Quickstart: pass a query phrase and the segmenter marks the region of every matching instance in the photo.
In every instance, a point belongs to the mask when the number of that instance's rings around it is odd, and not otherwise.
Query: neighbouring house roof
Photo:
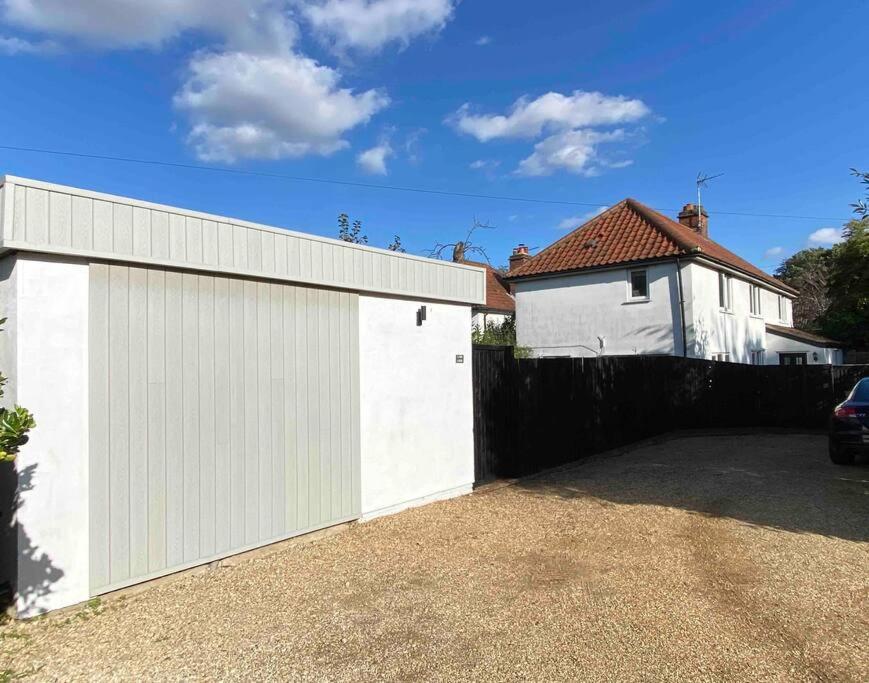
[[[799,329],[766,323],[765,327],[767,332],[790,339],[803,342],[812,345],[828,348],[842,348],[841,342]]]
[[[795,290],[708,238],[631,198],[627,198],[590,220],[508,273],[510,279],[519,279],[622,264],[683,256],[703,256],[766,282],[781,290],[797,294]]]
[[[486,302],[484,306],[477,305],[473,308],[496,312],[511,313],[515,312],[515,301],[509,290],[509,286],[505,279],[505,275],[488,264],[484,263],[462,260],[463,264],[484,268],[486,272]]]

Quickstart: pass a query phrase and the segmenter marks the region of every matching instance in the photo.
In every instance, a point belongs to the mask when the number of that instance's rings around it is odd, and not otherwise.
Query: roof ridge
[[[578,226],[527,260],[514,270],[507,273],[509,277],[521,275],[523,270],[529,269],[531,263],[552,249],[578,232],[595,223],[617,208],[627,203],[630,200],[626,198],[612,205],[602,212]]]
[[[660,258],[698,257],[735,270],[786,292],[798,294],[794,289],[712,239],[632,198],[625,198],[598,215],[591,218],[509,272],[506,276],[509,280],[594,267],[607,266]],[[602,251],[588,252],[582,247],[597,247],[597,237],[606,235]],[[598,224],[602,226],[599,233],[595,228]],[[637,239],[646,240],[641,245]]]
[[[673,230],[675,221],[647,206],[637,200],[629,197],[626,201],[631,208],[637,212],[650,223],[683,250],[687,252],[702,250],[698,243],[685,239],[688,236],[681,234],[681,230]]]
[[[698,253],[713,260],[718,261],[742,271],[749,275],[776,285],[783,289],[798,293],[794,288],[766,273],[753,264],[708,236],[699,234],[690,227],[685,226],[632,198],[628,202],[651,223],[689,253]],[[718,256],[709,249],[704,249],[704,243],[709,243],[726,254],[738,263],[727,264],[725,259]]]

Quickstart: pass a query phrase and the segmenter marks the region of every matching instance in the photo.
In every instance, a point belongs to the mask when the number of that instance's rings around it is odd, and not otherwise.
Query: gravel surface
[[[869,670],[869,467],[841,468],[828,463],[823,436],[757,435],[683,438],[651,446],[363,524],[316,543],[279,548],[276,552],[196,575],[183,575],[133,595],[113,597],[80,610],[0,627],[0,682],[16,674],[51,680],[97,679],[346,680],[693,680],[868,681]]]

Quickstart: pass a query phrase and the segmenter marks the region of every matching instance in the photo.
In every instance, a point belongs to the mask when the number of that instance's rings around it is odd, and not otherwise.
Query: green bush
[[[472,332],[472,343],[477,344],[501,346],[509,346],[513,347],[515,358],[527,358],[531,356],[531,351],[529,347],[517,346],[516,339],[515,316],[511,316],[506,319],[500,325],[493,322],[487,322],[482,329],[477,325],[474,326]]]
[[[11,461],[15,459],[20,447],[28,441],[28,432],[36,426],[34,418],[28,410],[16,405],[11,409],[0,407],[0,461]],[[0,373],[0,400],[4,395],[4,388],[8,379]],[[6,317],[0,320],[0,326],[6,322]]]

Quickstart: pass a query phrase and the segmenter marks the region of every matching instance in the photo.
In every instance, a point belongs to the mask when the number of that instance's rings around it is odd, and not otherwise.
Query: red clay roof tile
[[[633,199],[628,198],[616,204],[554,243],[509,273],[511,279],[542,275],[685,255],[703,255],[788,291],[796,291],[710,239],[648,207]]]
[[[505,282],[504,277],[501,273],[488,264],[464,260],[464,264],[480,267],[486,269],[486,303],[485,308],[495,311],[511,312],[515,312],[515,300],[509,292],[509,285]]]

